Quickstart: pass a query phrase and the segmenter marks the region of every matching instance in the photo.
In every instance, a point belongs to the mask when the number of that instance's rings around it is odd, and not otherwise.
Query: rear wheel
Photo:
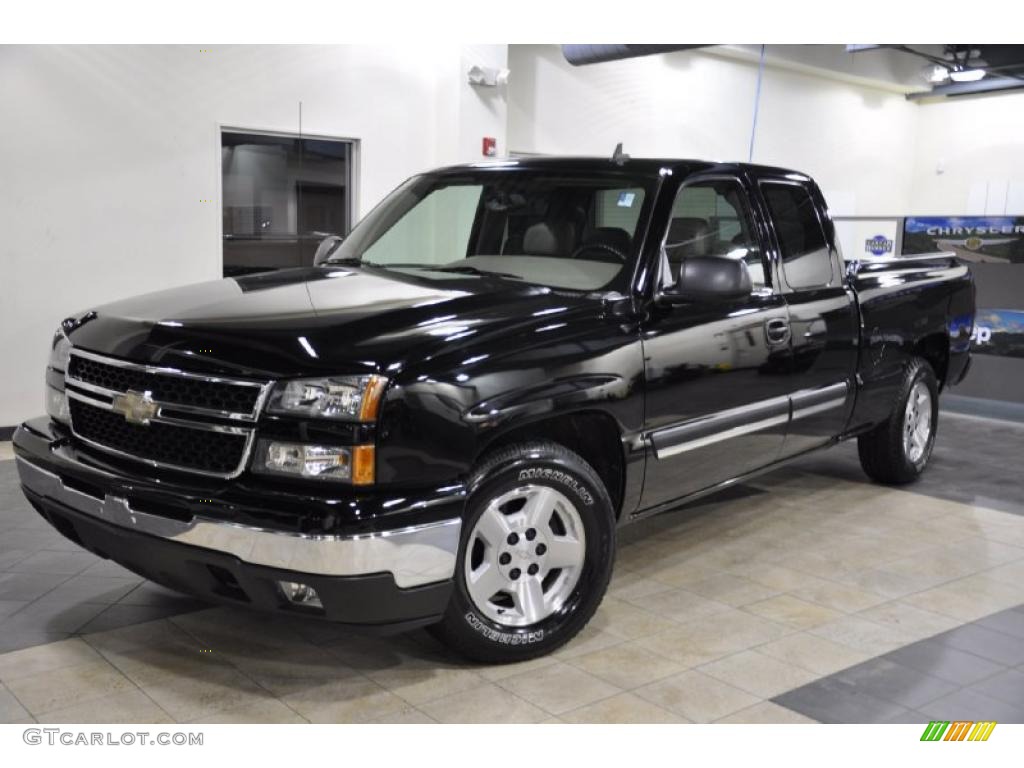
[[[608,494],[597,473],[580,456],[555,443],[543,442],[512,446],[485,459],[474,474],[461,543],[452,601],[441,623],[432,629],[442,640],[467,657],[490,663],[521,661],[548,653],[566,643],[585,626],[602,600],[611,574],[614,555],[614,514]]]
[[[930,365],[922,359],[914,358],[909,364],[899,391],[894,408],[888,419],[870,432],[858,438],[859,457],[864,471],[874,480],[888,484],[904,484],[916,480],[925,469],[931,456],[937,431],[938,413],[938,389],[936,377]]]

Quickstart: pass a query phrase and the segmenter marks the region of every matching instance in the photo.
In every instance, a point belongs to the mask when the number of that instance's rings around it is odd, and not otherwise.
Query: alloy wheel
[[[911,463],[916,464],[922,459],[928,446],[932,428],[933,416],[933,401],[928,386],[922,381],[916,381],[909,395],[906,406],[903,428],[903,445],[905,454]]]
[[[585,562],[586,544],[583,522],[575,505],[560,491],[544,485],[523,485],[491,499],[476,522],[467,543],[464,569],[467,591],[477,609],[497,624],[512,627],[532,626],[556,613],[573,594]]]

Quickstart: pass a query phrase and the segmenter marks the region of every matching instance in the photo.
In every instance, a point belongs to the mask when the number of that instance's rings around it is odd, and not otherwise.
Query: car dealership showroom
[[[902,725],[909,748],[926,741],[1009,741],[1024,708],[1024,44],[940,42],[974,33],[951,25],[931,43],[472,44],[430,38],[311,44],[8,44],[0,54],[0,720],[46,741],[42,724],[156,724],[178,735],[217,723],[597,723]],[[496,737],[532,761],[528,737]],[[684,33],[728,39],[726,26]]]

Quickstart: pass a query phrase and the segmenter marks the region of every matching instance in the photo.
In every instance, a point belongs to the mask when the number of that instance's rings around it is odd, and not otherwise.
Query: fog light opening
[[[309,585],[297,582],[285,581],[279,581],[278,585],[287,600],[294,605],[308,608],[323,609],[322,603],[316,590]]]

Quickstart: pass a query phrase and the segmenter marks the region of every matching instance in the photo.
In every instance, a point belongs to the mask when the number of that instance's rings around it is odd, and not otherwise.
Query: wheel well
[[[487,445],[486,452],[507,445],[541,439],[551,440],[578,454],[596,471],[604,483],[614,506],[617,518],[622,508],[625,480],[625,465],[621,435],[617,424],[611,416],[597,412],[580,412],[537,421],[509,430]]]
[[[935,333],[921,339],[915,344],[914,354],[926,360],[933,368],[941,391],[946,379],[949,356],[949,336],[943,333]]]

